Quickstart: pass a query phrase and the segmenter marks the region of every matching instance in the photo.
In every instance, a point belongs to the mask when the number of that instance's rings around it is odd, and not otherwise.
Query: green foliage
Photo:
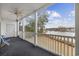
[[[39,18],[38,23],[38,27],[41,29],[38,29],[39,34],[40,33],[43,33],[45,26],[44,25],[48,22],[47,15],[43,14],[45,15],[43,15],[40,17]]]
[[[33,20],[31,20],[29,24],[25,26],[25,31],[32,32],[36,31],[35,30],[35,21]]]
[[[47,15],[43,14],[45,15],[40,15],[42,16],[38,17],[38,32],[41,33],[42,33],[45,27],[44,25],[48,22]],[[29,23],[29,24],[25,26],[25,30],[29,32],[35,32],[35,20],[32,19]],[[40,28],[40,29],[39,30],[39,28]]]

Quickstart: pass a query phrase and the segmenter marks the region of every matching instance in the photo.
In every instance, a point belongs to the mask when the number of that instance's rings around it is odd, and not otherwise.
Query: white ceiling
[[[11,12],[13,10],[16,8],[17,8],[22,11],[22,17],[27,16],[27,15],[32,13],[40,8],[42,8],[42,7],[50,5],[51,4],[41,3],[3,3],[1,4],[0,5],[0,15],[2,20],[16,20],[16,15]]]

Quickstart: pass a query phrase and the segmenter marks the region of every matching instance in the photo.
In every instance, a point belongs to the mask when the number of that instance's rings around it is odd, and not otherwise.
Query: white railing
[[[39,34],[38,37],[38,46],[39,46],[53,53],[55,53],[59,55],[70,56],[76,55],[75,54],[75,37],[66,36],[56,35],[43,34]]]
[[[37,37],[37,46],[38,46],[46,50],[59,55],[70,56],[74,56],[75,54],[75,37],[67,36],[56,35],[46,34],[38,34]],[[25,40],[26,40],[34,44],[35,36],[34,38],[34,33],[30,32],[32,33],[29,32],[26,32],[25,35]]]
[[[33,44],[34,44],[34,41],[35,37],[33,32],[25,32],[25,36],[24,40],[25,40]]]

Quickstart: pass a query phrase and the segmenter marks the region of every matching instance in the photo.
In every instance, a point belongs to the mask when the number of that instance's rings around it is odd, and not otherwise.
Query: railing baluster
[[[55,48],[55,53],[56,51],[56,35],[54,38],[54,43],[55,45],[54,44]]]
[[[69,46],[68,44],[67,47],[67,56],[69,56]],[[69,44],[69,38],[67,38],[67,43]]]
[[[57,40],[58,44],[58,49],[57,47],[58,51],[59,54],[59,35],[57,39],[58,41]]]
[[[59,35],[59,56],[61,54],[60,49],[60,43],[61,37]]]
[[[53,51],[55,48],[54,49],[55,46],[54,41],[55,43],[54,37],[53,35]]]
[[[48,50],[50,50],[50,38],[51,36],[49,34],[48,43]]]
[[[51,40],[52,38],[50,34],[49,41],[49,51],[51,51]]]
[[[64,56],[65,54],[65,36],[64,38]]]
[[[50,42],[51,47],[50,48],[52,52],[54,49],[54,39],[52,35],[51,36],[52,41],[51,39]],[[53,48],[52,49],[52,47],[53,47]]]
[[[41,41],[41,46],[44,47],[44,41],[45,37],[44,39],[45,35],[41,35],[41,39],[40,37]]]
[[[56,46],[55,45],[56,52],[57,54],[57,35],[55,38],[55,44]]]
[[[62,55],[62,42],[60,44],[60,52]],[[62,36],[61,35],[60,41],[62,41]]]
[[[40,45],[41,47],[42,45],[42,39],[44,38],[40,38],[43,36],[40,34],[39,33],[40,37],[39,36],[40,43],[39,41]]]
[[[54,50],[54,36],[52,36],[53,40],[52,42],[53,46],[53,52]]]
[[[71,48],[71,56],[73,56],[73,46]],[[73,44],[73,39],[72,37],[71,42]]]
[[[45,36],[48,37],[47,40],[47,44],[46,42],[47,46],[47,50],[49,50],[49,39],[49,35]]]
[[[58,41],[58,36],[56,36],[56,53],[58,53],[58,49],[57,51],[58,45],[57,47],[58,44],[57,39]]]
[[[53,41],[52,39],[53,48],[52,51],[54,51],[55,47],[54,49],[55,45],[54,40],[54,36],[52,36]]]

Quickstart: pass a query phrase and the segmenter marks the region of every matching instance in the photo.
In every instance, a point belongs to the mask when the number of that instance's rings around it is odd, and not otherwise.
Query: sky
[[[56,4],[49,6],[46,10],[46,11],[48,15],[48,23],[46,23],[45,27],[48,28],[55,28],[60,26],[69,27],[75,27],[75,8],[73,3],[56,3]]]

